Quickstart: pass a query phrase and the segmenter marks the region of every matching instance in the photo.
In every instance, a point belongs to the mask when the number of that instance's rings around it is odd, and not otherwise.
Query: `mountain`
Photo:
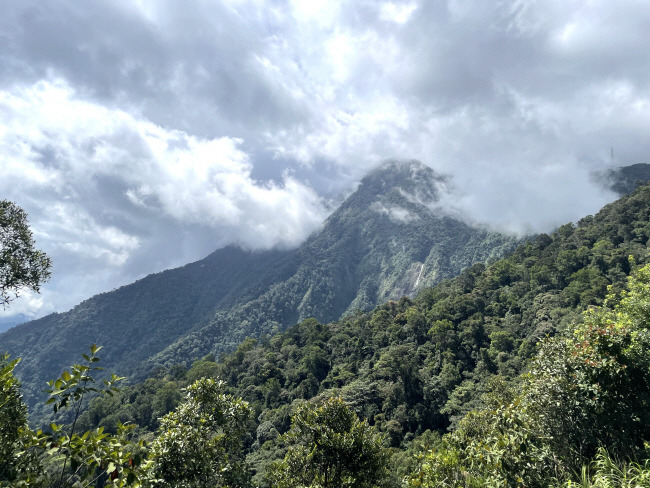
[[[596,180],[605,188],[612,190],[620,195],[624,195],[632,193],[638,186],[645,184],[650,181],[650,164],[640,163],[631,165],[615,168],[600,172],[595,175]]]
[[[247,400],[260,412],[259,422],[271,421],[278,432],[285,431],[292,400],[330,393],[339,394],[362,415],[378,425],[398,446],[407,433],[419,434],[429,429],[442,431],[468,411],[477,406],[492,377],[514,378],[524,369],[540,340],[565,329],[580,319],[581,312],[591,306],[600,306],[608,293],[619,296],[632,270],[650,262],[650,186],[643,186],[630,195],[604,207],[598,214],[562,226],[550,235],[542,234],[521,245],[510,255],[488,266],[477,264],[465,270],[458,276],[421,291],[415,298],[383,303],[370,313],[352,315],[326,325],[307,320],[268,340],[242,343],[236,352],[224,356],[211,372],[231,384],[232,393]],[[193,369],[209,370],[201,360],[187,373],[192,378]]]
[[[200,261],[175,269],[150,275],[134,283],[110,292],[97,295],[81,303],[66,313],[54,314],[17,326],[0,335],[0,350],[9,351],[13,357],[22,357],[18,374],[22,377],[24,397],[30,401],[42,396],[45,381],[58,373],[93,343],[104,345],[109,366],[121,364],[126,370],[132,370],[140,361],[194,327],[209,323],[216,309],[230,306],[263,276],[273,276],[276,271],[275,266],[288,253],[282,251],[248,252],[235,247],[227,247],[217,251]]]
[[[231,351],[245,338],[278,332],[310,316],[327,323],[359,309],[368,311],[379,303],[414,293],[442,280],[456,275],[473,263],[493,261],[516,247],[519,239],[472,226],[446,212],[437,205],[448,181],[423,164],[411,161],[387,163],[364,178],[355,192],[333,213],[320,230],[296,250],[252,252],[232,247],[221,249],[201,261],[150,276],[117,290],[92,297],[66,313],[54,314],[16,327],[0,335],[0,349],[24,358],[16,372],[23,381],[23,392],[31,407],[35,404],[45,380],[55,376],[92,343],[103,345],[104,365],[107,369],[141,378],[155,367],[187,362],[207,354]]]
[[[355,313],[325,325],[309,318],[272,337],[242,342],[233,353],[222,355],[218,362],[208,356],[193,363],[189,370],[175,367],[160,369],[154,377],[126,389],[114,397],[95,400],[79,422],[86,430],[100,425],[114,432],[118,422],[132,422],[147,430],[156,430],[159,417],[174,408],[174,398],[181,399],[179,389],[206,375],[223,379],[228,385],[228,392],[249,402],[256,415],[250,428],[248,459],[260,478],[269,462],[283,457],[287,449],[272,441],[290,428],[290,416],[296,400],[341,396],[357,413],[384,434],[393,447],[406,448],[416,436],[422,435],[421,446],[432,445],[436,438],[458,422],[468,411],[481,407],[481,395],[489,391],[491,400],[506,392],[504,380],[515,380],[529,364],[539,342],[559,333],[578,342],[565,352],[590,366],[617,369],[621,342],[599,327],[584,326],[602,339],[601,357],[610,358],[599,364],[584,359],[593,357],[582,336],[572,334],[584,310],[594,306],[613,307],[621,297],[631,272],[650,262],[650,186],[645,186],[605,207],[595,215],[562,226],[550,235],[542,234],[518,246],[514,252],[488,266],[478,263],[463,271],[460,275],[423,290],[412,299],[389,300],[368,313]],[[609,396],[610,392],[597,388],[608,376],[592,376],[594,389],[583,395],[591,386],[580,376],[579,400],[590,404],[598,395]],[[629,392],[629,386],[639,387],[638,376],[630,383],[614,381],[616,391],[609,401],[614,405]],[[398,478],[416,471],[419,462],[402,457],[395,463],[401,469]],[[556,367],[554,354],[547,354],[550,374],[560,372],[573,380],[577,370]],[[574,410],[574,404],[559,403],[560,408],[568,408],[570,429],[574,429],[582,415]],[[648,314],[642,300],[631,301],[627,300],[641,319]],[[471,428],[470,432],[482,443],[484,430]],[[595,410],[609,422],[618,422],[620,418]],[[636,289],[637,296],[648,293],[647,285]],[[508,428],[518,430],[522,424],[514,420]],[[508,402],[502,411],[510,411],[517,406]],[[569,389],[578,386],[575,380],[564,383]],[[647,405],[636,402],[640,411],[647,411]],[[580,445],[586,438],[582,436],[572,437]],[[511,444],[519,446],[523,436]],[[607,355],[617,351],[615,359]]]
[[[185,336],[150,359],[151,366],[168,365],[193,357],[232,350],[247,337],[277,332],[308,317],[328,322],[356,310],[369,310],[379,303],[414,293],[444,279],[457,275],[463,269],[477,262],[493,261],[515,247],[519,241],[514,237],[472,227],[436,208],[440,193],[448,181],[423,164],[415,162],[390,162],[364,178],[359,187],[326,222],[321,232],[312,237],[289,258],[296,266],[295,272],[289,279],[275,284],[253,300],[219,312],[207,327]]]

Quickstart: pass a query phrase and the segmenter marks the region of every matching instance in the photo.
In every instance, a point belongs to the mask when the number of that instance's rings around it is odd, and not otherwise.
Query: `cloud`
[[[300,112],[301,108],[282,84],[269,77],[257,60],[274,42],[265,25],[273,20],[262,13],[257,17],[255,7],[231,5],[227,2],[193,2],[181,4],[173,1],[147,2],[118,1],[75,5],[55,1],[49,4],[28,0],[23,4],[6,7],[0,22],[6,40],[0,79],[8,85],[18,78],[31,83],[53,76],[65,79],[87,98],[109,106],[117,106],[133,111],[161,126],[177,128],[198,136],[212,138],[216,134],[243,137],[269,126],[288,125]]]
[[[379,12],[379,18],[384,21],[393,22],[400,24],[404,24],[410,19],[417,7],[417,3],[399,3],[385,2],[381,4]]]
[[[327,49],[321,48],[320,62],[336,74],[345,72],[345,85],[332,85],[332,77],[322,78],[323,84],[311,83],[315,116],[290,130],[269,134],[269,145],[283,156],[306,162],[321,159],[337,162],[355,175],[365,172],[380,159],[394,157],[419,159],[439,170],[453,175],[457,193],[448,201],[478,221],[516,232],[549,231],[555,226],[593,212],[615,197],[590,183],[589,172],[611,165],[609,150],[614,146],[622,164],[645,161],[650,148],[644,136],[648,113],[648,63],[637,63],[649,55],[640,39],[647,39],[648,8],[633,1],[618,5],[593,1],[587,9],[579,2],[514,2],[493,5],[482,2],[421,2],[404,24],[372,23],[362,30],[355,21],[361,8],[349,7],[328,29],[309,33],[315,46],[327,46],[328,39],[345,40],[345,48],[335,50],[343,54],[334,60]],[[390,4],[378,4],[376,12],[380,19]],[[300,29],[290,45],[299,46]]]
[[[62,280],[72,282],[92,269],[98,284],[91,288],[98,292],[105,286],[126,284],[125,279],[140,277],[129,272],[136,259],[141,269],[145,257],[142,250],[167,252],[178,228],[185,228],[189,235],[194,230],[204,239],[208,229],[212,234],[201,247],[204,255],[220,245],[235,243],[253,249],[296,246],[320,225],[328,213],[321,199],[310,187],[286,173],[280,182],[258,182],[251,177],[252,166],[247,155],[239,148],[241,141],[234,138],[203,139],[178,130],[168,130],[118,109],[111,109],[82,99],[62,79],[13,88],[0,93],[0,112],[4,115],[0,137],[0,194],[15,201],[28,211],[37,242],[51,255],[55,264],[54,281],[58,299],[70,304],[70,299],[61,299],[67,291],[75,301],[80,295],[62,285]],[[183,259],[195,259],[202,256],[190,255],[171,245],[177,256],[171,261],[183,265]],[[55,306],[46,298],[29,301],[31,308],[42,309]],[[156,252],[149,260],[149,269],[169,266],[169,261],[155,262]],[[15,314],[23,309],[11,307]]]
[[[4,4],[0,24],[0,138],[3,176],[0,189],[28,210],[39,239],[58,253],[56,275],[69,284],[60,287],[78,298],[138,276],[196,259],[227,242],[259,247],[297,245],[327,214],[323,201],[348,190],[376,164],[390,158],[417,159],[452,177],[454,191],[443,194],[445,208],[479,222],[518,232],[543,231],[593,212],[615,197],[590,183],[589,173],[617,164],[647,163],[650,95],[650,8],[642,1],[515,0],[357,1],[230,0],[222,2],[153,0],[72,3],[27,0]],[[42,295],[42,311],[74,303],[57,297]],[[84,291],[71,292],[75,280]],[[93,280],[79,277],[90,269]],[[618,161],[609,157],[613,146]]]
[[[386,215],[392,221],[400,223],[408,223],[415,220],[419,220],[419,216],[410,212],[409,210],[397,205],[391,205],[387,206],[380,202],[377,201],[370,205],[370,209],[378,213]]]

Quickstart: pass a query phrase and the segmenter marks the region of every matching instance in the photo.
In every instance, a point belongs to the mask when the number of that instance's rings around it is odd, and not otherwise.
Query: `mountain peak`
[[[449,177],[438,174],[431,168],[416,160],[389,160],[376,168],[363,178],[359,187],[341,207],[340,211],[345,212],[350,208],[354,208],[356,212],[362,209],[370,209],[380,213],[395,214],[429,211],[440,198],[440,193],[445,191]]]
[[[424,179],[444,181],[447,177],[437,174],[432,168],[417,160],[389,160],[374,168],[361,182],[369,182],[378,181],[396,183],[407,181],[415,181]]]

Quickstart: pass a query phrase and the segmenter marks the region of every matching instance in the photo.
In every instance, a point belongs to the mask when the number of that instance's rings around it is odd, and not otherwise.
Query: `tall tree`
[[[282,437],[289,443],[289,448],[283,461],[273,465],[269,472],[269,480],[274,487],[285,488],[303,486],[315,486],[327,488],[360,487],[370,488],[380,486],[382,481],[388,478],[387,467],[388,450],[383,447],[382,439],[366,421],[360,421],[354,411],[340,398],[330,398],[319,404],[309,402],[299,406],[292,418],[292,429]]]
[[[51,263],[50,258],[43,252],[34,248],[34,241],[27,219],[27,213],[14,203],[6,200],[0,200],[0,303],[4,308],[14,299],[19,296],[19,292],[26,288],[38,292],[41,284],[49,279]]]
[[[150,486],[161,488],[173,487],[177,488],[232,487],[246,486],[249,482],[250,474],[245,463],[242,441],[251,412],[248,404],[240,399],[224,393],[225,384],[221,381],[203,378],[188,387],[185,401],[174,411],[166,415],[161,421],[160,435],[152,443],[149,457],[150,463]]]

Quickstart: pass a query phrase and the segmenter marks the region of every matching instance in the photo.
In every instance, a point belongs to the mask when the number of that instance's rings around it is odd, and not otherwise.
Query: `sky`
[[[108,291],[152,273],[200,259],[219,247],[233,243],[250,249],[291,248],[306,240],[370,169],[388,159],[416,159],[453,178],[445,203],[471,220],[509,233],[550,232],[557,226],[595,212],[616,197],[595,184],[589,174],[613,166],[650,162],[650,3],[644,0],[432,0],[410,1],[352,0],[223,0],[219,1],[123,0],[80,2],[24,0],[0,3],[0,199],[12,200],[27,211],[36,242],[53,260],[52,278],[38,294],[25,292],[0,314],[0,326],[64,310],[99,292]]]

